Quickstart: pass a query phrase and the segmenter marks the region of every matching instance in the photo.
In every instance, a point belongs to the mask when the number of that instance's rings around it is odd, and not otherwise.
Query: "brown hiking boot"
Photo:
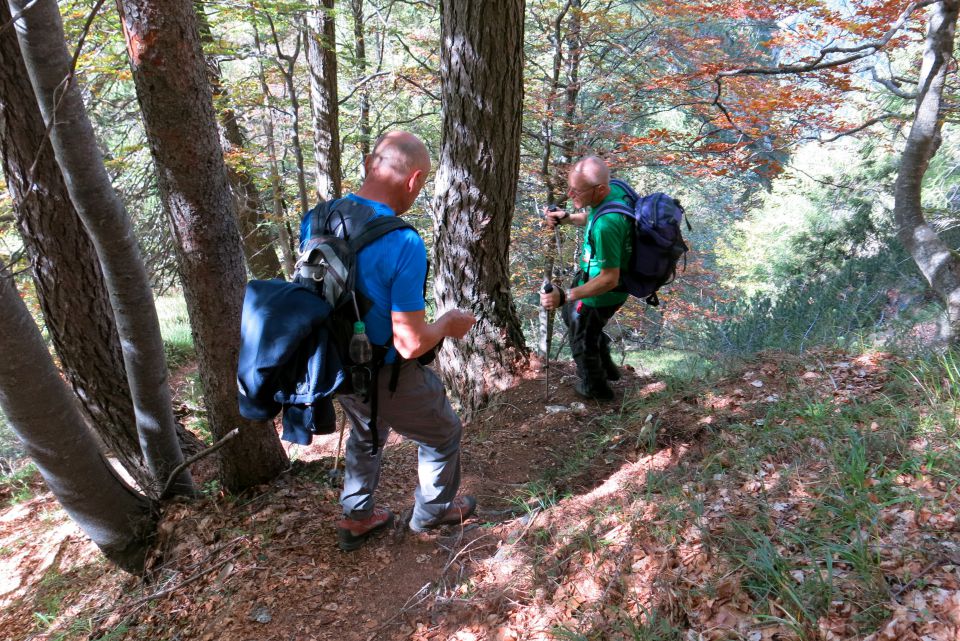
[[[461,495],[454,499],[449,508],[442,514],[434,520],[424,523],[418,523],[415,519],[411,519],[410,524],[410,529],[417,533],[421,533],[431,529],[445,525],[457,525],[461,524],[474,513],[477,505],[476,497],[468,495]]]
[[[362,520],[358,520],[345,517],[336,523],[338,543],[341,550],[350,551],[358,548],[372,535],[378,531],[392,524],[394,516],[390,510],[384,507],[376,507],[370,516]]]

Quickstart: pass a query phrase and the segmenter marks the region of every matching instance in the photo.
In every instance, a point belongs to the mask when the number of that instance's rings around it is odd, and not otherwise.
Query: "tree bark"
[[[270,103],[271,96],[262,63],[258,67],[258,78],[263,96],[263,122],[265,138],[265,144],[268,156],[274,221],[278,226],[283,266],[284,271],[289,279],[294,273],[296,258],[284,218],[284,200],[275,137],[275,128],[272,107]],[[261,51],[259,37],[255,31],[254,36],[257,50]]]
[[[554,107],[560,88],[560,76],[563,59],[562,36],[562,23],[570,7],[569,0],[560,7],[557,17],[553,22],[553,30],[549,37],[553,47],[553,54],[551,74],[548,78],[544,88],[546,93],[543,118],[541,120],[541,135],[543,139],[543,148],[540,171],[544,183],[546,206],[557,205],[557,186],[553,173],[552,160],[554,121]],[[545,310],[541,314],[541,328],[543,325]]]
[[[225,447],[220,458],[222,483],[235,492],[273,478],[285,467],[286,457],[272,425],[247,421],[240,416],[235,394],[241,308],[246,280],[233,205],[199,38],[196,16],[190,0],[120,0],[119,7],[144,126],[157,171],[160,195],[175,234],[178,266],[189,312],[210,429],[217,440],[240,425],[240,435]]]
[[[581,14],[582,10],[580,0],[571,0],[570,5],[569,25],[566,40],[567,46],[565,104],[563,126],[563,160],[569,167],[580,154],[576,141],[577,128],[576,123],[576,111],[580,88],[579,76],[581,53]]]
[[[127,213],[109,181],[91,124],[87,116],[77,84],[71,77],[71,57],[67,52],[60,15],[56,3],[33,3],[15,24],[22,56],[45,123],[50,127],[50,142],[66,182],[71,199],[94,244],[106,283],[123,351],[123,360],[136,416],[141,449],[154,478],[162,484],[183,459],[177,438],[162,340],[151,289]],[[177,484],[175,492],[193,493],[193,485],[188,473],[184,472]],[[26,0],[9,0],[11,13],[23,12]]]
[[[358,81],[366,75],[367,67],[365,27],[364,5],[363,0],[351,0],[351,8],[353,20],[356,65]],[[365,86],[360,89],[358,98],[359,104],[359,118],[358,127],[359,131],[358,146],[362,159],[369,155],[371,148],[371,137],[369,91]]]
[[[112,562],[132,573],[142,572],[150,537],[155,530],[156,513],[151,502],[131,489],[120,480],[98,450],[97,441],[88,429],[74,399],[64,384],[52,362],[39,332],[17,291],[10,272],[0,267],[0,306],[4,311],[0,321],[0,352],[5,356],[0,361],[0,408],[40,471],[48,487],[68,513]]]
[[[336,0],[315,0],[318,6],[306,14],[306,57],[310,78],[310,94],[313,119],[315,164],[318,197],[322,200],[342,197],[342,178],[339,120],[335,21],[334,9]]]
[[[960,258],[938,235],[925,219],[921,206],[922,181],[931,160],[941,144],[943,93],[947,75],[951,70],[956,26],[960,4],[957,0],[945,0],[931,5],[929,22],[923,59],[920,72],[914,118],[901,159],[899,172],[896,180],[894,214],[900,240],[912,256],[932,288],[942,299],[946,308],[945,321],[942,326],[941,337],[946,341],[955,343],[960,335]]]
[[[251,274],[258,279],[282,278],[283,274],[274,246],[276,238],[263,218],[264,204],[253,178],[248,171],[228,162],[227,167],[229,180],[234,194],[244,256]],[[242,131],[234,109],[229,106],[224,106],[218,114],[224,150],[228,155],[242,152],[247,147],[247,141]],[[208,75],[215,99],[220,98],[225,105],[230,105],[229,93],[223,84],[218,64],[212,56],[206,56]],[[196,2],[195,6],[202,44],[212,44],[213,40],[211,31],[202,2]]]
[[[116,326],[96,252],[71,202],[63,177],[49,148],[36,155],[46,137],[46,128],[24,66],[15,32],[0,33],[0,154],[7,183],[14,201],[14,216],[31,264],[33,279],[48,332],[68,382],[79,400],[86,421],[141,487],[150,488],[154,481],[140,450],[133,407],[123,366],[123,359]],[[12,18],[7,4],[0,1],[0,24],[5,24]],[[32,193],[28,193],[32,177],[35,186]]]
[[[510,230],[518,179],[522,97],[524,0],[501,0],[481,3],[456,0],[442,3],[441,85],[443,110],[442,125],[443,136],[433,206],[435,249],[435,292],[438,311],[456,307],[472,310],[479,320],[465,340],[445,343],[438,364],[448,387],[456,394],[468,415],[481,407],[491,391],[509,386],[520,363],[528,357],[519,319],[510,294],[509,267]]]

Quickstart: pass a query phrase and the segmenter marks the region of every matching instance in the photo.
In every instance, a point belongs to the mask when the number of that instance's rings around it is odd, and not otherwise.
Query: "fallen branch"
[[[200,452],[189,458],[179,465],[171,472],[160,496],[160,500],[167,499],[174,484],[175,480],[182,471],[194,463],[218,450],[239,434],[239,428],[235,428],[210,447]]]
[[[236,552],[222,561],[204,570],[197,572],[178,584],[172,587],[164,589],[133,602],[129,607],[135,609],[144,604],[168,595],[187,586],[195,582],[204,576],[222,567],[235,559],[242,554],[244,549]]]

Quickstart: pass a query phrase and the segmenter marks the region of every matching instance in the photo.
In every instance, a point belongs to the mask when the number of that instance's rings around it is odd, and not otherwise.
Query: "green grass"
[[[694,381],[708,379],[716,370],[716,363],[695,352],[684,351],[683,350],[663,349],[628,351],[625,355],[624,363],[632,366],[639,371],[647,374],[657,380]]]
[[[195,350],[185,301],[181,294],[167,294],[156,298],[155,302],[168,365],[172,370],[184,365],[195,357]]]
[[[34,496],[34,488],[32,485],[32,481],[38,472],[37,467],[31,462],[21,466],[9,474],[0,475],[0,487],[5,488],[9,492],[10,496],[7,501],[7,505],[13,505],[27,501]]]
[[[49,568],[38,585],[34,598],[34,611],[33,616],[38,625],[45,630],[53,624],[62,610],[64,598],[72,591],[69,579],[54,568]]]

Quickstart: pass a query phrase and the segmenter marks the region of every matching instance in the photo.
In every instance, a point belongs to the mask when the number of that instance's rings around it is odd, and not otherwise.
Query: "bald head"
[[[571,177],[576,176],[585,183],[593,185],[604,185],[609,183],[610,177],[609,167],[605,161],[596,156],[587,156],[577,162],[571,170]]]
[[[430,156],[424,143],[417,136],[405,131],[394,131],[383,135],[377,141],[372,152],[365,160],[366,177],[357,195],[387,204],[398,214],[406,212],[412,205],[425,183],[431,167]]]
[[[403,131],[396,131],[385,134],[378,139],[370,156],[368,170],[369,174],[380,174],[385,178],[392,175],[402,178],[414,171],[419,170],[429,173],[430,165],[430,159],[428,151],[422,141],[413,134]]]
[[[597,156],[587,156],[578,161],[571,169],[568,175],[568,195],[572,197],[574,205],[577,209],[589,206],[593,207],[599,205],[610,193],[609,183],[610,179],[610,172],[607,163]]]

